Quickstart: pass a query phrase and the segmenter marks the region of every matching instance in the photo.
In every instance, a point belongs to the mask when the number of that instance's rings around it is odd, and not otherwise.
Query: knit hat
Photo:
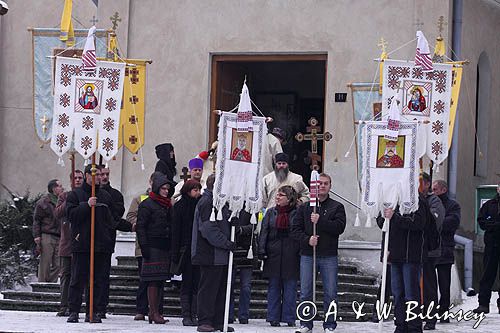
[[[285,153],[277,153],[275,157],[275,161],[276,163],[280,162],[284,162],[289,163],[289,156]]]
[[[190,160],[188,164],[190,170],[197,168],[199,169],[203,169],[203,160],[199,158],[194,158]]]
[[[161,174],[159,175],[155,175],[153,179],[152,186],[152,191],[156,194],[160,195],[159,194],[160,189],[163,185],[168,184],[170,187],[168,194],[168,197],[171,197],[173,194],[173,190],[175,186],[175,183],[174,183],[168,179],[165,175]]]

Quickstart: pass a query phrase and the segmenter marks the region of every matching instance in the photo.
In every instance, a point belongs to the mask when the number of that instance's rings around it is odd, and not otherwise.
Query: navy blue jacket
[[[234,249],[235,245],[230,239],[230,235],[231,229],[229,221],[230,215],[230,211],[224,206],[222,210],[223,220],[210,221],[210,217],[212,210],[213,194],[211,190],[205,189],[203,194],[196,207],[195,211],[192,235],[191,251],[192,261],[192,265],[208,265],[221,266],[228,265],[229,259],[229,250]],[[217,210],[215,212],[217,217]]]

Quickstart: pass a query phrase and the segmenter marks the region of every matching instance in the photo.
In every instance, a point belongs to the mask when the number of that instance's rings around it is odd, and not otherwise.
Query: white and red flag
[[[318,204],[318,199],[319,183],[320,183],[319,179],[319,175],[318,171],[314,170],[312,170],[310,178],[310,206],[315,208]]]
[[[422,31],[417,31],[416,35],[417,37],[417,45],[415,59],[415,66],[420,66],[424,72],[431,71],[433,70],[432,58],[430,53],[429,44]]]
[[[95,72],[97,64],[97,61],[95,47],[95,35],[96,27],[92,26],[89,30],[87,38],[82,56],[83,71],[88,72]]]

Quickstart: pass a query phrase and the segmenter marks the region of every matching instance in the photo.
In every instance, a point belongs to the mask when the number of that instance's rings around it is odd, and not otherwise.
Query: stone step
[[[4,291],[2,292],[4,299],[15,300],[35,301],[54,302],[58,302],[60,298],[60,292],[40,292],[18,291]],[[338,301],[347,303],[355,301],[360,303],[364,302],[367,304],[374,304],[377,296],[358,293],[338,293]],[[135,294],[123,295],[116,295],[112,289],[110,295],[110,303],[123,304],[136,304],[136,298]],[[267,291],[258,290],[256,291],[252,291],[251,300],[251,304],[257,306],[261,307],[266,304],[267,295]],[[167,292],[164,297],[165,305],[180,306],[180,300],[178,292]],[[317,298],[318,303],[322,303],[323,295],[318,293]],[[239,289],[235,290],[236,295],[239,295]],[[299,291],[296,299],[299,299]],[[236,298],[236,303],[238,303],[238,298]]]
[[[359,275],[349,274],[338,274],[338,281],[345,283],[350,283],[369,286],[374,285],[377,279],[372,276]],[[129,276],[121,275],[110,275],[111,284],[116,285],[130,286],[131,285],[138,286],[139,282],[139,276],[127,275]],[[256,288],[267,288],[268,280],[255,278],[252,281],[252,286]],[[317,281],[318,288],[322,288],[322,283],[320,275]],[[236,278],[236,283],[238,283],[240,279]]]
[[[111,266],[112,274],[119,275],[121,271],[126,272],[124,275],[138,275],[137,270],[137,260],[135,257],[123,256],[117,256],[116,258],[118,262],[117,266]],[[339,274],[358,274],[358,268],[354,265],[353,265],[343,263],[338,265]],[[260,276],[261,271],[257,269],[253,271],[255,275]],[[129,274],[130,270],[134,272],[134,274]]]
[[[134,276],[139,276],[137,264],[133,264],[126,259],[125,261],[118,261],[118,265],[111,267],[111,274],[115,275]],[[350,265],[345,265],[341,264],[338,268],[339,268],[339,274],[348,274],[357,275],[359,274],[357,270],[356,266]],[[256,269],[252,274],[257,277],[262,277],[262,271]],[[119,258],[124,258],[122,257],[116,257]],[[129,257],[124,257],[127,258]]]
[[[2,299],[4,300],[0,300],[0,309],[5,310],[30,311],[38,311],[55,312],[59,310],[59,302],[43,301],[19,300]],[[135,313],[135,305],[109,303],[108,312],[113,314],[134,315]],[[338,317],[342,317],[342,321],[355,321],[355,315],[351,307],[351,303],[343,303],[341,302],[338,309]],[[266,308],[252,309],[251,307],[250,314],[251,319],[262,319],[266,317]],[[180,308],[172,306],[166,305],[164,310],[166,317],[179,316],[180,314]],[[356,320],[359,321],[364,321],[369,320],[371,316],[368,315]],[[372,308],[368,306],[365,306],[365,313],[371,314]],[[320,319],[322,312],[320,309],[319,316],[315,319]],[[85,310],[84,305],[81,310],[83,314]],[[318,310],[323,307],[318,303]]]
[[[347,293],[356,293],[372,295],[376,295],[378,289],[378,285],[363,285],[351,283],[338,282],[338,293],[346,292]],[[112,284],[110,287],[110,294],[115,295],[135,295],[137,290],[137,282],[133,284],[123,285],[118,285]],[[35,282],[30,284],[33,292],[59,292],[59,283],[45,283]],[[254,285],[252,288],[253,291],[260,290],[267,294],[267,285]],[[176,289],[165,287],[165,293],[173,292],[178,293]],[[322,295],[322,289],[320,284],[318,284],[317,292]]]

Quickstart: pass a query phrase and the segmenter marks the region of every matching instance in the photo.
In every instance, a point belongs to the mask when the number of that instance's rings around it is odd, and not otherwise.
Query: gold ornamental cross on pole
[[[309,126],[305,127],[308,134],[305,134],[299,132],[295,135],[295,139],[299,142],[306,141],[311,141],[311,154],[312,152],[311,161],[311,169],[318,170],[319,168],[318,162],[321,162],[322,158],[318,153],[318,141],[328,141],[332,139],[332,134],[328,132],[320,133],[321,129],[318,122],[316,118],[312,117],[308,121]]]

